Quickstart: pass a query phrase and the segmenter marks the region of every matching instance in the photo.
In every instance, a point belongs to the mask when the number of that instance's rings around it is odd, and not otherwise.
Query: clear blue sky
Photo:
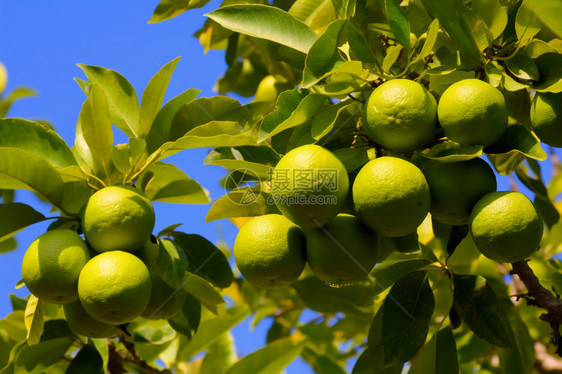
[[[150,78],[162,65],[178,56],[182,57],[175,71],[166,101],[188,88],[202,89],[200,96],[214,96],[213,87],[216,80],[225,70],[224,51],[211,51],[205,56],[198,40],[191,35],[204,23],[203,14],[217,7],[220,2],[212,1],[205,8],[191,11],[171,20],[157,24],[146,24],[159,0],[126,1],[16,0],[0,0],[0,59],[8,69],[8,92],[19,86],[31,87],[39,93],[36,97],[16,102],[8,116],[48,120],[68,144],[73,145],[77,118],[85,97],[72,77],[86,78],[75,63],[83,63],[111,68],[123,74],[134,86],[139,97]],[[203,221],[209,206],[184,205],[155,203],[157,218],[155,233],[173,223],[183,222],[182,231],[197,233],[212,241],[224,240],[232,247],[237,230],[225,220],[209,223]],[[24,290],[15,290],[14,286],[21,277],[21,261],[26,248],[33,239],[45,231],[48,224],[38,224],[17,235],[19,246],[17,250],[0,256],[0,319],[10,312],[9,292],[22,296],[28,293]],[[217,181],[226,174],[223,168],[202,164],[208,149],[183,151],[165,160],[175,164],[209,191],[214,200],[225,194]],[[263,345],[269,322],[265,321],[252,334],[246,321],[233,330],[239,355],[246,355]],[[49,206],[40,202],[29,193],[17,192],[16,201],[26,202],[45,214],[49,213]],[[311,373],[305,364],[298,361],[289,366],[288,373]],[[117,138],[115,142],[125,142],[124,138]]]

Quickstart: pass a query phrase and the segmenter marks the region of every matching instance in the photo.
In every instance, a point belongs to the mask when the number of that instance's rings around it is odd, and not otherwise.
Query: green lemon
[[[294,149],[287,153],[278,163],[273,172],[271,184],[272,188],[272,197],[281,213],[295,223],[306,228],[312,228],[322,226],[338,214],[344,203],[349,189],[349,181],[347,172],[342,162],[330,151],[320,146],[314,145],[306,145]]]
[[[182,308],[186,298],[186,293],[181,287],[175,288],[166,283],[158,273],[156,268],[160,254],[160,248],[158,244],[149,241],[139,250],[135,254],[138,258],[142,260],[149,270],[152,287],[149,303],[142,314],[143,317],[151,319],[169,319],[176,315],[178,311]]]
[[[7,72],[5,67],[0,61],[0,94],[3,92],[7,84]]]
[[[450,85],[444,92],[439,101],[438,108],[438,118],[445,134],[449,139],[462,144],[490,146],[502,136],[507,126],[508,120],[508,114],[503,94],[497,89],[488,83],[477,79],[466,79]]]
[[[288,286],[298,279],[306,264],[305,243],[305,237],[300,228],[282,215],[269,214],[253,218],[242,227],[236,238],[233,250],[235,260],[238,268],[244,277],[250,282],[259,286],[271,288]]]
[[[537,92],[532,101],[530,115],[531,124],[534,131],[541,141],[553,147],[562,148],[562,94],[558,93],[541,93]]]
[[[76,232],[69,230],[53,230],[43,234],[32,242],[24,255],[22,263],[22,278],[31,293],[43,300],[52,303],[59,304],[71,302],[79,299],[77,290],[79,275],[82,269],[90,259],[90,252],[86,243]]]
[[[142,261],[131,253],[120,251],[108,251],[94,257],[85,265],[80,274],[78,284],[78,294],[81,302],[86,312],[96,319],[107,324],[118,325],[129,322],[143,313],[148,304],[151,294],[151,283],[149,271]]]
[[[306,254],[308,263],[312,271],[317,277],[331,286],[337,287],[350,285],[366,279],[376,263],[379,253],[377,235],[366,227],[354,216],[347,214],[340,214],[323,227],[306,231]]]
[[[437,122],[437,106],[435,98],[420,84],[408,79],[394,79],[384,83],[375,89],[367,101],[365,112],[365,119],[363,129],[371,139],[389,149],[404,152],[410,152],[422,148],[432,140]]]
[[[470,216],[470,231],[476,246],[484,256],[499,262],[516,262],[527,258],[538,249],[543,233],[543,223],[533,203],[524,195],[518,192],[506,192],[499,191],[487,194],[477,202]]]
[[[115,326],[100,322],[88,314],[84,309],[79,300],[64,305],[64,313],[67,321],[72,330],[79,334],[93,338],[107,338],[116,335],[119,330]]]
[[[383,236],[392,237],[404,236],[413,232],[422,222],[427,215],[430,207],[430,191],[426,179],[419,168],[407,161],[398,158],[385,156],[370,161],[361,168],[353,184],[352,191],[354,206],[359,219],[371,229]]]
[[[476,158],[460,162],[449,162],[429,161],[422,168],[431,192],[431,205],[430,212],[435,219],[445,224],[458,225],[468,224],[470,214],[475,204],[486,194],[496,191],[497,185],[495,175],[491,167],[483,159]]]
[[[126,186],[109,186],[98,191],[91,196],[83,212],[82,228],[86,238],[91,247],[99,252],[118,250],[132,252],[142,247],[149,239],[155,223],[155,214],[150,200],[134,187]]]

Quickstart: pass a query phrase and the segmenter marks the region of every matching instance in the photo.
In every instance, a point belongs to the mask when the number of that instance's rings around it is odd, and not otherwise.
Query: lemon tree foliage
[[[50,219],[49,229],[26,251],[23,282],[33,294],[24,299],[10,295],[13,312],[0,322],[0,373],[105,373],[278,373],[299,356],[317,373],[532,373],[561,356],[562,303],[557,296],[562,287],[560,195],[562,179],[555,148],[562,144],[562,6],[559,0],[364,0],[226,1],[209,13],[196,35],[204,50],[223,49],[227,67],[215,86],[221,96],[201,98],[197,89],[189,89],[164,104],[165,93],[179,58],[168,63],[155,74],[140,96],[122,74],[104,67],[79,64],[87,80],[76,79],[86,97],[77,121],[75,143],[67,145],[48,124],[4,117],[12,101],[32,92],[22,88],[0,98],[0,251],[16,249],[14,235],[35,223]],[[241,228],[232,251],[195,233],[179,231],[181,222],[154,234],[153,201],[180,204],[210,204],[206,221],[227,219]],[[205,163],[225,167],[225,196],[212,196],[185,173],[189,166],[168,164],[165,159],[181,150],[209,148]],[[245,319],[269,329],[262,347],[243,357],[238,354],[232,329]],[[208,4],[206,0],[161,0],[148,22],[162,22]],[[30,190],[53,206],[48,217],[17,200],[16,189]],[[508,175],[531,191],[527,197],[517,191],[497,191],[497,175]],[[129,142],[114,145],[114,131],[126,133]],[[0,93],[5,85],[5,71],[0,64]]]

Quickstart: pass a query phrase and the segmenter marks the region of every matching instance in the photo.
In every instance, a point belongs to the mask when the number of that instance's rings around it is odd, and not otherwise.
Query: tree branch
[[[150,374],[166,374],[171,373],[167,370],[160,370],[151,366],[143,359],[137,353],[133,343],[126,340],[127,339],[120,338],[121,343],[125,346],[126,350],[119,349],[112,343],[109,344],[109,356],[108,369],[111,374],[124,374],[127,372],[123,367],[123,362],[131,362],[138,366]]]

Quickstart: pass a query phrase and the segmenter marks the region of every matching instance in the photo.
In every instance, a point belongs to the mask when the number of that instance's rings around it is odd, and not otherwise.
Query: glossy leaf
[[[197,299],[212,312],[216,314],[218,313],[217,306],[225,302],[221,295],[208,281],[193,273],[186,272],[185,277],[182,283],[182,286],[185,291],[189,293]]]
[[[100,354],[96,348],[89,344],[80,349],[80,350],[72,360],[65,374],[104,374],[103,364],[104,366],[103,360]]]
[[[541,148],[540,142],[522,125],[513,125],[508,127],[500,139],[495,143],[484,150],[486,153],[497,154],[504,154],[516,152],[520,153],[529,158],[541,161],[546,160],[548,156],[545,151]]]
[[[17,118],[7,118],[5,119],[0,119],[0,147],[11,147],[20,149],[43,158],[56,167],[63,168],[77,164],[72,153],[62,138],[54,131],[47,126],[40,123]]]
[[[277,101],[275,111],[264,118],[259,131],[259,140],[260,142],[285,130],[299,125],[304,123],[311,119],[313,115],[317,112],[327,99],[326,96],[310,93],[305,90],[295,89],[281,93]]]
[[[265,39],[287,46],[306,54],[318,36],[309,27],[286,12],[278,8],[264,5],[247,4],[245,5],[234,5],[221,7],[206,15],[211,19],[227,29],[254,37]]]
[[[455,374],[459,373],[459,366],[455,338],[450,327],[446,327],[438,331],[424,347],[414,361],[409,372],[411,374]]]
[[[395,0],[384,0],[385,5],[386,13],[389,25],[397,41],[409,51],[411,50],[410,39],[410,25],[405,13],[400,6]]]
[[[149,133],[150,129],[155,118],[161,108],[171,77],[176,66],[179,61],[179,56],[165,65],[151,78],[142,95],[139,118],[139,125],[141,134],[145,135]]]
[[[478,13],[486,23],[488,29],[492,34],[491,38],[494,39],[501,35],[507,25],[508,19],[508,6],[502,6],[502,3],[498,0],[477,0],[472,2],[472,9]]]
[[[149,132],[146,138],[147,146],[149,153],[153,152],[166,142],[172,140],[171,134],[171,130],[174,117],[182,107],[195,99],[200,92],[200,90],[192,89],[188,89],[181,94],[167,102],[159,111],[155,117]]]
[[[15,148],[0,148],[0,173],[4,174],[0,180],[0,188],[9,189],[25,189],[35,191],[56,207],[61,207],[63,198],[63,182],[59,172],[43,158]]]
[[[525,0],[525,4],[530,11],[545,25],[551,30],[560,38],[562,38],[562,21],[559,14],[562,14],[562,2],[555,0]]]
[[[48,367],[54,364],[63,358],[65,353],[69,349],[73,342],[73,339],[68,337],[62,337],[44,341],[32,346],[25,346],[16,354],[14,365],[14,373],[23,374],[41,373],[46,371]]]
[[[222,288],[229,287],[233,280],[233,275],[225,255],[213,244],[203,237],[196,234],[187,234],[175,231],[172,235],[175,241],[186,254],[189,264],[188,269],[193,272],[212,282],[216,286]]]
[[[244,306],[239,305],[227,309],[223,314],[201,321],[196,333],[193,336],[186,344],[182,346],[178,354],[178,360],[188,360],[207,348],[215,342],[226,332],[230,330],[244,319],[250,314],[250,310]]]
[[[295,0],[292,4],[288,11],[288,13],[298,20],[303,22],[313,30],[320,30],[331,22],[333,22],[337,17],[337,13],[331,1],[327,0]]]
[[[247,217],[252,217],[267,214],[280,213],[273,202],[269,202],[270,198],[270,194],[255,188],[249,187],[242,187],[224,195],[213,203],[207,214],[205,221],[208,222],[226,218]]]
[[[91,83],[96,84],[104,91],[107,98],[111,122],[124,132],[126,135],[140,137],[139,120],[139,105],[137,96],[135,91],[131,84],[120,74],[112,70],[100,67],[82,64],[78,64],[85,74]]]
[[[384,302],[383,307],[381,339],[381,343],[384,348],[384,364],[399,364],[411,359],[424,344],[428,332],[430,319],[435,306],[435,300],[424,271],[417,271],[409,274],[399,279],[391,289]]]
[[[216,148],[209,153],[204,162],[206,164],[217,165],[222,166],[228,169],[234,170],[238,169],[255,173],[261,179],[265,180],[269,179],[272,167],[276,165],[280,158],[279,154],[273,150],[270,146],[264,145],[260,146],[222,147]]]
[[[190,9],[199,8],[203,6],[209,2],[209,0],[161,0],[158,4],[155,10],[148,23],[156,23],[164,21],[175,17],[181,14]]]
[[[504,322],[507,318],[501,304],[492,288],[484,278],[474,275],[460,275],[454,274],[454,307],[465,322],[475,334],[491,343],[500,347],[508,348],[512,347],[512,342],[510,338],[510,334]]]
[[[542,27],[542,23],[539,18],[535,15],[527,5],[527,2],[523,2],[519,8],[515,20],[515,29],[517,37],[520,43],[526,43],[539,32]]]
[[[0,205],[0,242],[1,242],[10,238],[28,226],[46,219],[44,215],[38,212],[29,205],[21,203],[4,203]]]
[[[426,158],[437,160],[443,162],[457,162],[469,160],[483,155],[483,147],[476,145],[473,146],[469,145],[462,145],[451,140],[447,140],[433,146],[429,149],[424,150],[418,154]]]
[[[139,177],[137,181],[142,188],[147,197],[152,201],[185,204],[207,204],[210,200],[207,191],[202,188],[196,181],[188,177],[184,172],[173,165],[160,162],[149,166]]]
[[[44,326],[43,315],[43,302],[36,297],[35,295],[31,295],[29,298],[25,309],[24,320],[27,332],[26,340],[28,345],[31,346],[38,344],[40,340],[43,333]]]

